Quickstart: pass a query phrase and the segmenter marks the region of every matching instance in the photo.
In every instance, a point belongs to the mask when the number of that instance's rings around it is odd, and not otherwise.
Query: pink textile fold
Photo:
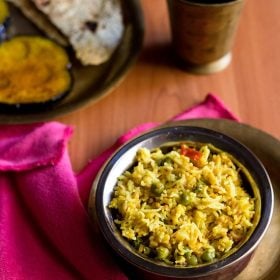
[[[128,279],[118,266],[109,249],[99,234],[97,226],[90,221],[86,206],[91,185],[100,167],[118,147],[136,135],[156,126],[156,123],[146,123],[131,130],[117,140],[115,144],[89,163],[79,174],[74,174],[67,149],[67,143],[73,132],[73,128],[57,122],[49,122],[25,125],[0,125],[0,279],[59,279],[63,280],[74,279],[88,279],[121,280]],[[215,95],[209,94],[203,102],[174,117],[173,120],[179,120],[191,118],[224,118],[238,120]]]

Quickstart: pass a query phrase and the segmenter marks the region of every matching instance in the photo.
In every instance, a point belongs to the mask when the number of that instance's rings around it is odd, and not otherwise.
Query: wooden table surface
[[[115,142],[118,137],[129,129],[141,123],[153,121],[163,122],[191,106],[203,100],[208,92],[213,93],[221,99],[243,122],[260,129],[280,139],[280,108],[280,22],[279,18],[280,0],[247,0],[242,14],[233,49],[233,60],[229,67],[221,72],[209,75],[200,76],[189,74],[175,67],[170,58],[170,33],[166,2],[162,0],[141,0],[145,21],[145,37],[143,49],[136,64],[132,67],[125,79],[115,90],[97,103],[56,119],[57,120],[74,126],[75,131],[69,144],[69,151],[74,170],[79,171],[91,159]]]

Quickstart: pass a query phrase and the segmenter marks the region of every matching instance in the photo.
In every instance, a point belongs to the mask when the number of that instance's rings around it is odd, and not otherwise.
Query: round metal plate
[[[193,126],[203,127],[215,130],[234,138],[245,145],[254,152],[264,165],[271,179],[274,191],[274,210],[272,220],[264,237],[255,252],[249,264],[246,268],[235,280],[280,280],[280,248],[279,244],[280,228],[280,215],[278,214],[280,211],[280,175],[279,171],[280,165],[280,141],[274,138],[268,134],[251,126],[233,121],[216,119],[194,119],[192,120],[178,121],[177,124],[181,124]],[[127,265],[123,265],[123,269],[127,272],[128,276],[132,275],[132,279],[139,279],[132,267],[128,267]],[[94,191],[92,191],[89,200],[89,209],[94,209]],[[168,123],[162,126],[167,126],[170,124]],[[115,261],[119,263],[119,258]],[[95,217],[92,218],[97,222]]]
[[[70,93],[62,100],[43,110],[42,109],[25,112],[18,112],[14,110],[10,112],[5,111],[5,113],[0,111],[0,123],[10,124],[13,123],[25,123],[36,122],[50,119],[73,111],[86,105],[91,104],[96,102],[109,93],[119,84],[135,61],[141,49],[143,41],[144,29],[143,17],[139,1],[137,0],[128,0],[123,2],[125,29],[123,38],[118,48],[109,60],[104,64],[97,66],[83,66],[73,58],[73,69],[74,84]],[[18,10],[13,8],[11,11],[12,18],[11,23],[11,27],[13,30],[13,34],[36,34],[44,35],[31,23],[18,12]]]

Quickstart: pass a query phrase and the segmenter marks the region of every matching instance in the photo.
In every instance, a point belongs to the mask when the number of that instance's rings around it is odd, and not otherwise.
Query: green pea
[[[206,249],[202,255],[201,254],[201,259],[205,262],[209,262],[213,261],[213,260],[215,257],[215,251],[210,249]]]
[[[158,166],[163,166],[164,164],[164,159],[157,159],[156,162]]]
[[[156,249],[157,253],[157,258],[161,260],[167,259],[167,258],[169,255],[169,249],[165,247],[159,246],[161,247],[159,247]]]
[[[165,186],[161,185],[152,184],[151,189],[152,194],[154,194],[156,196],[160,196],[164,189],[164,187]]]
[[[187,261],[189,265],[194,266],[198,264],[198,260],[196,256],[192,254],[188,259],[187,257]]]
[[[200,194],[203,190],[203,185],[199,184],[198,183],[195,187],[194,192]]]
[[[136,249],[138,249],[140,245],[142,242],[143,241],[139,238],[136,239],[132,241],[133,245]]]
[[[150,255],[151,251],[152,250],[148,247],[144,247],[143,252],[145,255]]]
[[[171,158],[167,156],[167,157],[164,158],[163,163],[164,166],[164,163],[171,164],[173,164],[173,162],[172,158]]]
[[[185,251],[184,255],[187,259],[188,258],[191,256],[192,252],[187,246],[185,247],[184,248],[184,253]]]
[[[179,203],[186,206],[187,205],[190,203],[190,198],[188,194],[189,193],[184,192],[180,194],[179,199]]]

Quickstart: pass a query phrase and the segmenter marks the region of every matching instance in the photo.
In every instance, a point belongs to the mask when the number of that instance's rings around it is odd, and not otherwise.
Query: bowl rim
[[[114,251],[130,264],[140,269],[159,276],[183,278],[184,277],[196,277],[208,275],[218,272],[223,269],[234,264],[252,253],[255,249],[263,237],[271,221],[274,204],[274,197],[272,185],[268,173],[260,160],[249,148],[233,137],[212,129],[178,123],[170,124],[155,128],[141,134],[133,138],[119,147],[109,158],[102,167],[93,183],[92,189],[94,202],[94,208],[89,211],[95,211],[94,215],[104,238]],[[255,174],[265,187],[267,191],[264,191],[261,204],[267,207],[261,207],[261,218],[259,222],[248,240],[235,252],[225,258],[212,263],[194,267],[170,266],[151,260],[129,250],[124,246],[120,244],[113,231],[103,209],[102,201],[103,193],[103,186],[109,173],[118,160],[129,150],[135,145],[146,141],[154,137],[162,134],[174,132],[180,134],[182,130],[190,135],[209,137],[218,141],[229,147],[234,147],[235,151],[226,151],[236,157],[236,151],[243,152],[247,155],[246,161],[252,165],[255,164]],[[184,140],[178,140],[179,143]],[[200,140],[192,140],[195,142]],[[208,143],[211,143],[209,139]]]

